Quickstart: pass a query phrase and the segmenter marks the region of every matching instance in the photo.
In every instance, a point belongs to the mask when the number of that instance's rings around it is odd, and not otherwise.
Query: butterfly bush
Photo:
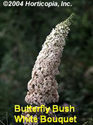
[[[38,56],[32,71],[32,77],[30,81],[28,83],[28,91],[26,96],[25,99],[26,102],[32,105],[33,103],[37,105],[52,103],[58,102],[59,98],[58,91],[57,92],[58,86],[58,84],[55,78],[55,76],[59,74],[58,67],[60,63],[60,57],[62,56],[62,52],[65,44],[65,38],[66,38],[68,34],[70,29],[69,26],[71,25],[71,21],[73,14],[69,17],[69,18],[57,25],[56,26],[52,31],[47,37]]]
[[[38,56],[32,71],[32,75],[31,79],[28,83],[28,87],[27,85],[28,90],[27,94],[25,98],[25,101],[29,104],[34,105],[32,104],[39,105],[46,105],[46,104],[58,102],[59,98],[58,91],[58,84],[55,78],[59,73],[58,68],[60,64],[60,57],[61,59],[63,49],[66,42],[65,41],[66,38],[68,34],[70,29],[69,26],[71,25],[73,14],[71,16],[67,18],[64,22],[59,23],[52,31],[47,37]],[[34,125],[39,123],[24,123],[28,125]],[[48,113],[49,116],[53,116],[54,115],[50,109],[49,115]],[[30,113],[26,113],[27,116]]]

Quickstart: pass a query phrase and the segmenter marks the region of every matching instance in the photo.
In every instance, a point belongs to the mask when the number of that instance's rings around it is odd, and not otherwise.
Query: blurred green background
[[[76,114],[78,118],[78,122],[77,125],[81,125],[90,118],[93,117],[93,14],[93,5],[92,0],[70,0],[72,7],[49,7],[51,8],[43,7],[6,7],[2,6],[3,0],[0,0],[0,120],[7,124],[5,119],[8,112],[9,118],[9,125],[16,125],[16,123],[13,123],[14,107],[15,104],[24,105],[26,104],[24,100],[27,90],[27,84],[30,79],[33,66],[37,56],[47,35],[50,33],[52,28],[57,24],[66,19],[71,13],[75,13],[76,15],[73,22],[71,26],[71,30],[68,37],[66,41],[67,42],[65,48],[63,52],[62,61],[59,69],[60,71],[60,76],[57,76],[57,80],[59,84],[59,90],[60,99],[58,103],[59,105],[68,104],[74,105],[77,109]],[[61,0],[57,0],[57,2],[61,3]],[[46,0],[49,2],[50,0]]]

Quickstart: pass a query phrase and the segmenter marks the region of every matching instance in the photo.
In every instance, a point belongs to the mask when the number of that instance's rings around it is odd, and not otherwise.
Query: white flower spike
[[[57,92],[58,86],[58,84],[56,80],[55,81],[55,76],[59,73],[58,68],[58,67],[60,64],[60,57],[62,56],[62,52],[65,44],[65,40],[69,32],[69,27],[71,24],[72,19],[73,15],[73,14],[69,17],[63,22],[62,22],[55,27],[52,31],[47,37],[44,44],[43,45],[42,49],[39,54],[35,63],[32,73],[32,77],[30,81],[28,83],[28,90],[27,94],[25,98],[25,100],[27,103],[32,105],[33,104],[39,105],[58,102],[59,98],[58,91]]]

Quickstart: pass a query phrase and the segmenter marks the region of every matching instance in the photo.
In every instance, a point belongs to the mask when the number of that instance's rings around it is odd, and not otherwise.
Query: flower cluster
[[[55,77],[58,73],[59,75],[58,67],[60,63],[60,58],[62,55],[62,51],[64,47],[65,43],[65,39],[67,36],[70,29],[69,28],[70,24],[71,25],[72,14],[68,19],[63,22],[62,22],[55,27],[52,31],[47,37],[44,44],[43,43],[42,49],[39,54],[35,63],[32,73],[32,78],[28,83],[28,91],[26,96],[25,99],[26,102],[32,105],[33,104],[34,104],[38,105],[58,102],[59,98],[58,91],[57,92],[58,86],[58,84],[56,80],[55,81]]]
[[[27,94],[25,98],[26,102],[32,105],[33,104],[39,105],[44,104],[46,104],[54,102],[54,103],[58,101],[59,99],[58,90],[57,92],[58,87],[58,84],[56,80],[55,81],[55,77],[58,73],[59,75],[58,67],[60,63],[60,58],[62,55],[62,51],[64,47],[65,43],[65,39],[68,34],[69,30],[70,30],[69,27],[71,23],[72,14],[68,19],[63,22],[62,22],[55,27],[55,29],[53,29],[49,36],[47,36],[45,43],[43,45],[42,49],[39,54],[35,63],[32,73],[32,78],[28,83],[28,90]]]
[[[45,105],[49,103],[56,102],[58,102],[59,98],[58,91],[57,92],[58,86],[58,84],[55,78],[56,75],[59,74],[58,67],[60,63],[60,57],[62,56],[62,52],[65,44],[65,39],[67,36],[70,29],[69,28],[69,27],[71,24],[73,14],[69,17],[63,22],[62,22],[55,27],[52,31],[47,37],[44,44],[43,43],[42,49],[39,54],[35,63],[32,73],[32,78],[28,83],[28,91],[26,96],[25,99],[26,102],[32,105],[34,104],[37,105]],[[41,112],[37,113],[37,111],[35,114],[28,112],[27,112],[22,115],[28,118],[32,115],[34,116],[38,116],[38,121],[39,119],[40,114],[42,114]],[[54,117],[56,118],[55,112],[54,114],[52,111],[53,110],[50,110],[48,116]],[[24,122],[24,125],[38,125],[39,121],[36,123],[30,123]]]

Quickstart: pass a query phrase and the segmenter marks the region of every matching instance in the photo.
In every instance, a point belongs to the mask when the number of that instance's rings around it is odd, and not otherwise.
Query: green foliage
[[[78,118],[78,122],[77,125],[80,125],[90,117],[93,117],[93,41],[93,29],[92,25],[93,19],[92,12],[93,8],[92,1],[82,0],[74,1],[76,0],[71,0],[73,7],[58,7],[60,8],[54,7],[49,8],[43,7],[13,7],[9,8],[1,6],[0,11],[0,117],[4,116],[5,112],[8,111],[12,116],[14,112],[14,105],[16,104],[25,105],[24,97],[25,97],[27,89],[27,83],[29,80],[33,65],[44,41],[46,37],[54,26],[59,23],[63,20],[67,18],[73,11],[76,15],[74,19],[73,24],[71,27],[71,31],[68,37],[66,46],[63,52],[62,62],[60,68],[60,76],[56,76],[59,84],[59,90],[60,98],[59,105],[65,103],[75,105],[77,110],[76,114]],[[58,0],[59,4],[62,1]],[[0,2],[2,4],[2,0]],[[10,122],[12,121],[10,118]]]
[[[91,117],[88,121],[83,124],[84,125],[93,125],[93,119]]]

